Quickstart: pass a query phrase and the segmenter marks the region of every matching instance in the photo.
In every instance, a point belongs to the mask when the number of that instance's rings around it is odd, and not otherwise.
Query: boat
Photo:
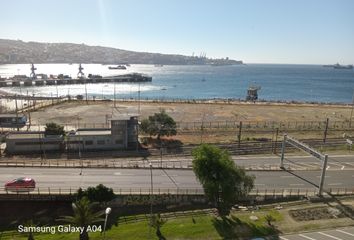
[[[109,66],[108,69],[113,70],[117,70],[115,69],[122,70],[126,70],[127,69],[126,66],[122,65],[119,65],[115,67]]]
[[[337,63],[338,64],[336,64],[332,67],[335,69],[353,69],[353,65],[341,65]]]
[[[353,65],[341,65],[338,63],[337,63],[333,65],[323,65],[323,67],[331,67],[335,69],[353,69]]]
[[[163,67],[163,64],[156,64],[153,66],[158,67]]]

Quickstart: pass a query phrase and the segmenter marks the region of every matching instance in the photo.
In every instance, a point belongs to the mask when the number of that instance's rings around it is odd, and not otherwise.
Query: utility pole
[[[284,162],[283,164],[284,160],[285,150],[286,146],[287,134],[284,134],[283,143],[282,142],[281,157],[280,168],[282,168],[283,170],[284,166]]]
[[[30,110],[28,110],[29,124],[30,128],[31,126],[31,114]]]
[[[320,183],[319,188],[319,194],[317,195],[321,196],[324,194],[322,194],[323,192],[323,188],[325,177],[326,170],[327,168],[328,156],[326,153],[324,156],[322,168],[321,175]]]
[[[277,141],[279,132],[279,128],[276,128],[275,144],[274,147],[274,154],[278,153],[277,152]]]
[[[18,112],[17,97],[17,93],[15,96],[15,101],[16,115],[16,123],[17,131],[19,131],[18,120]]]
[[[328,132],[329,118],[326,119],[326,124],[325,128],[324,135],[323,143],[326,143],[327,134]]]
[[[140,116],[140,81],[138,84],[138,113]]]
[[[149,163],[150,169],[150,182],[151,186],[150,197],[150,217],[149,232],[149,236],[151,240],[152,238],[152,225],[153,209],[153,179],[152,168],[152,164],[151,162]]]
[[[85,82],[85,92],[86,104],[88,104],[88,99],[87,88],[86,79]]]
[[[116,83],[114,83],[114,108],[116,108]]]
[[[201,126],[201,140],[200,141],[202,145],[203,141],[204,127],[205,113],[206,115],[205,111],[203,114]]]
[[[239,126],[239,132],[237,138],[238,136],[238,146],[240,149],[241,140],[242,126],[242,121],[240,121]]]

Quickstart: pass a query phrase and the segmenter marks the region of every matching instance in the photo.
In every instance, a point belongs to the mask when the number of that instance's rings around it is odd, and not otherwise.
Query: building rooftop
[[[0,118],[15,118],[16,116],[16,114],[0,114]],[[22,117],[26,115],[20,114],[18,114],[18,117]]]
[[[46,136],[42,133],[10,133],[7,137],[7,139],[43,139],[43,138],[47,140],[54,139],[58,139],[62,138],[62,136],[56,135],[52,135]]]
[[[135,117],[136,117],[137,119],[138,115],[131,115],[125,114],[121,114],[119,115],[115,115],[109,120],[130,120],[130,118]]]
[[[75,132],[75,135],[68,135],[71,136],[81,136],[98,135],[111,135],[111,130],[103,129],[80,129]]]

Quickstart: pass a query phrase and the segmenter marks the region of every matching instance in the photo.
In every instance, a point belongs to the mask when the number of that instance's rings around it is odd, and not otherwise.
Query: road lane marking
[[[326,234],[322,232],[317,232],[320,234],[328,237],[333,239],[340,240],[344,240],[340,238],[338,238],[337,237],[327,234]]]
[[[178,188],[177,182],[176,179],[175,179],[170,175],[169,175],[165,169],[162,169],[162,170],[167,176],[176,187]]]
[[[346,164],[351,166],[354,167],[354,163],[345,162],[342,164]]]
[[[300,236],[307,239],[312,240],[316,240],[316,239],[306,236],[302,234],[299,234],[299,236]]]
[[[332,183],[328,184],[328,186],[335,186],[342,185],[342,183]]]
[[[340,167],[344,166],[343,165],[338,163],[330,162],[328,164],[336,165]]]
[[[344,170],[345,166],[342,166],[341,170]]]
[[[300,164],[305,166],[306,168],[306,166],[312,168],[318,167],[321,165],[317,163],[314,163],[316,162],[311,163],[297,162],[297,164]]]
[[[354,234],[349,233],[342,230],[335,230],[344,234],[346,234],[352,236],[354,236]]]
[[[296,163],[292,162],[289,161],[289,165],[292,166],[294,166],[296,168],[306,168],[306,165],[300,163]]]
[[[285,240],[290,240],[286,238],[284,238],[286,237],[279,236],[280,239]]]

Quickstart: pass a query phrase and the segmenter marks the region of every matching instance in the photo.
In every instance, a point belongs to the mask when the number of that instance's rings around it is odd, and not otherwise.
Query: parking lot
[[[279,238],[282,240],[350,240],[354,239],[354,227],[349,228],[339,229],[334,230],[330,230],[314,232],[304,233],[299,234],[289,235],[280,236]]]

